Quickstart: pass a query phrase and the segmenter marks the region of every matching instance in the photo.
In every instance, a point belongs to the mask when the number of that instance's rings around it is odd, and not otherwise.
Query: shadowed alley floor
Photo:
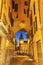
[[[14,57],[10,59],[9,64],[10,65],[37,65],[35,62],[35,61],[27,59],[23,57],[15,57],[14,59]]]

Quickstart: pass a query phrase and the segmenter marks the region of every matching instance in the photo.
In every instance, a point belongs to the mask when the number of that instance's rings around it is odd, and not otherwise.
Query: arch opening
[[[20,38],[22,38],[26,43],[28,40],[26,32],[22,31],[20,31],[16,33],[16,39],[17,45],[19,48],[20,42]]]

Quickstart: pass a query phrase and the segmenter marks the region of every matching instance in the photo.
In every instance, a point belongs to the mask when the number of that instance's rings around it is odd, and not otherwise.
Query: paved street
[[[15,57],[14,59],[14,57],[10,59],[9,64],[10,65],[38,65],[35,63],[36,62],[31,59],[29,59],[25,57]]]

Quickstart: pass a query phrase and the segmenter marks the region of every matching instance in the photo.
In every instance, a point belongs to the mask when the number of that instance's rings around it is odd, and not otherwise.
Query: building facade
[[[28,42],[24,42],[23,39],[20,39],[20,44],[21,42],[20,47],[20,52],[21,54],[25,52],[26,51],[28,51],[28,58],[29,56],[33,59],[34,59],[37,64],[42,65],[43,63],[43,1],[41,0],[18,0],[20,1],[16,0],[0,0],[0,22],[2,22],[8,31],[8,34],[7,32],[6,37],[8,41],[6,41],[6,47],[8,48],[9,52],[10,54],[12,52],[13,54],[12,55],[12,56],[17,54],[13,53],[15,50],[19,48],[16,48],[16,42],[17,44],[16,39],[16,34],[21,31],[23,31],[27,34]],[[13,48],[14,51],[13,52],[9,50],[11,48]],[[28,43],[26,45],[26,47],[24,43]]]

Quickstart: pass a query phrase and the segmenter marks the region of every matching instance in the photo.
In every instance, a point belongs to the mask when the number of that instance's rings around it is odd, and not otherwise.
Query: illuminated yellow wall
[[[33,19],[32,17],[33,21],[32,20],[33,24],[32,22],[33,32],[33,39],[34,51],[34,58],[37,63],[38,61],[38,57],[39,59],[38,54],[37,45],[37,41],[41,40],[41,52],[43,56],[43,52],[42,49],[43,51],[43,46],[41,33],[41,26],[40,21],[41,23],[40,19],[40,15],[39,17],[40,13],[39,8],[39,4],[38,0],[31,0],[30,7],[30,12],[32,9],[32,13]],[[35,33],[34,32],[35,28],[33,27],[35,26],[34,23],[35,22],[37,21],[37,29]],[[34,12],[34,2],[35,4],[35,15]],[[37,17],[37,20],[35,20],[35,17]]]

